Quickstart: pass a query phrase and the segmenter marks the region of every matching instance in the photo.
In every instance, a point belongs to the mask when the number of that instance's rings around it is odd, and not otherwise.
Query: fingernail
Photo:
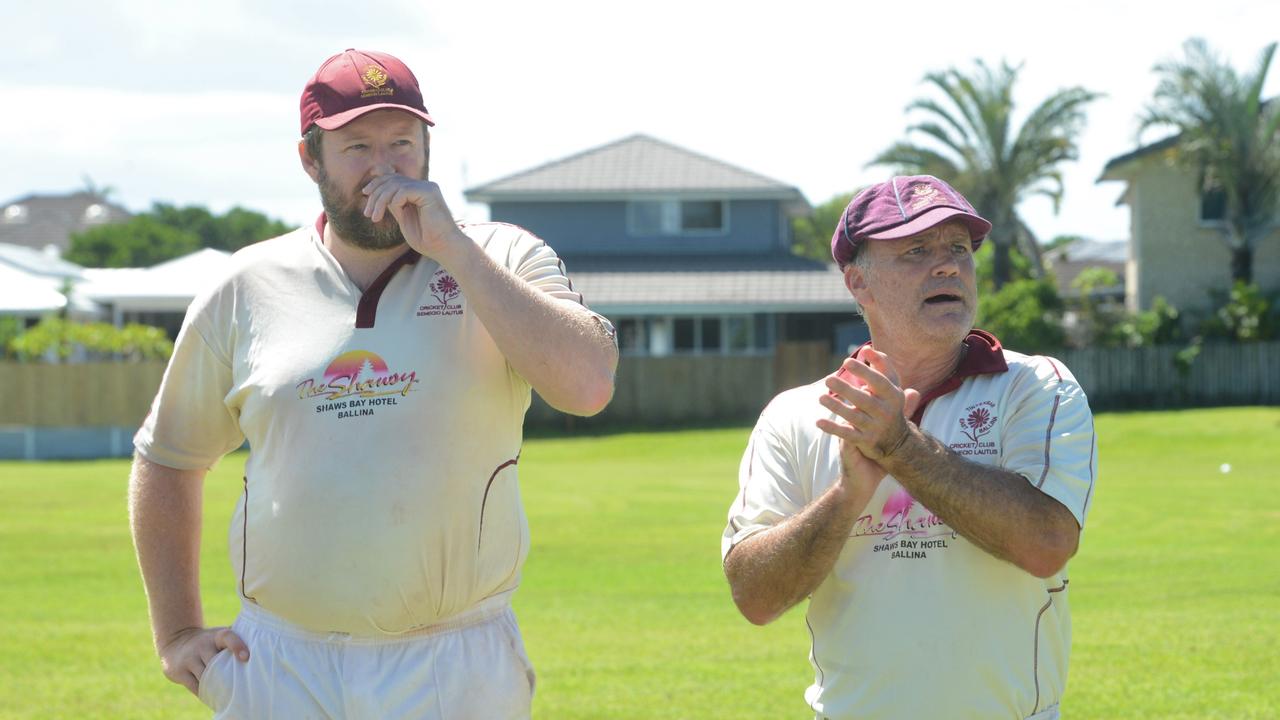
[[[242,661],[248,661],[248,652],[243,650],[238,652],[237,657]]]

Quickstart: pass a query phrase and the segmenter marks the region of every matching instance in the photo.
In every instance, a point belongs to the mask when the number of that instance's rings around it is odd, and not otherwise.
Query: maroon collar
[[[967,377],[1005,372],[1009,369],[1003,356],[1001,344],[995,336],[983,330],[972,329],[963,342],[967,347],[967,351],[952,374],[943,382],[924,395],[911,419],[918,424],[922,421],[924,410],[931,401],[957,389]],[[870,341],[855,350],[851,356],[856,358],[861,350],[872,346]],[[853,377],[842,369],[837,374],[847,381],[852,381]]]
[[[404,266],[414,264],[422,257],[417,251],[409,247],[390,264],[370,285],[362,294],[357,307],[356,320],[356,328],[374,328],[378,303],[381,295],[395,274]],[[324,229],[327,223],[327,215],[322,212],[317,219],[316,228],[323,246]]]

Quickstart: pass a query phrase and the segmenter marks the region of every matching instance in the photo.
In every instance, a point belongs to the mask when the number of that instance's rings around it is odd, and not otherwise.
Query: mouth
[[[932,294],[925,298],[924,303],[930,305],[942,305],[952,303],[963,303],[963,299],[959,294],[943,291]]]

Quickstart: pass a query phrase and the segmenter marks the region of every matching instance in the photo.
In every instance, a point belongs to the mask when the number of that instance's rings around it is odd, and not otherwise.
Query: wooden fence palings
[[[753,419],[775,393],[792,386],[810,383],[835,370],[845,357],[831,354],[826,343],[796,343],[780,347],[775,355],[626,357],[620,360],[614,400],[599,421],[620,423],[657,424],[724,419]],[[1205,345],[1185,379],[1177,370],[1173,360],[1182,347],[1066,350],[1055,355],[1076,375],[1095,408],[1139,408],[1242,404],[1280,404],[1280,342],[1268,343]],[[137,427],[144,419],[164,372],[163,362],[124,363],[71,364],[0,363],[0,426],[69,427]],[[560,422],[563,418],[539,401],[530,409],[531,424]]]

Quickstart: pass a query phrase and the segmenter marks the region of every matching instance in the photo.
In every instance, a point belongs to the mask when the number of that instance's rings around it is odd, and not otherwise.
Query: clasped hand
[[[856,357],[846,359],[841,367],[857,381],[853,384],[836,374],[827,377],[825,383],[831,392],[822,396],[818,401],[837,416],[837,420],[819,419],[816,424],[823,431],[841,438],[843,446],[852,445],[866,460],[879,461],[894,453],[908,437],[910,430],[907,419],[919,404],[920,394],[912,388],[901,389],[896,371],[887,355],[866,347]]]

